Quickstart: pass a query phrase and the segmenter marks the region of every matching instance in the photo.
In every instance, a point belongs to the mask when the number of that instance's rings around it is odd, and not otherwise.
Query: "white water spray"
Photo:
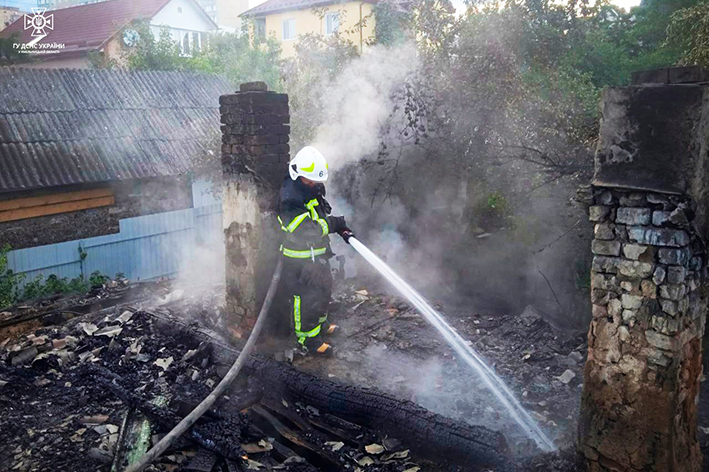
[[[405,282],[390,268],[386,264],[355,238],[351,237],[349,241],[353,248],[373,266],[409,300],[441,334],[444,338],[469,366],[478,373],[485,384],[508,411],[512,417],[526,434],[535,441],[539,448],[546,452],[556,450],[555,445],[544,433],[515,397],[499,376],[489,367],[478,353],[464,341],[462,337],[444,320],[442,316],[427,303],[424,298]]]

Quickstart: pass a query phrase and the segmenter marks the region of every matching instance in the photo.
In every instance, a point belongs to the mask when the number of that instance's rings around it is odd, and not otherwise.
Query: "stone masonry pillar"
[[[706,302],[702,288],[706,280],[707,197],[709,188],[709,86],[694,82],[704,80],[704,71],[697,68],[680,68],[638,73],[631,87],[605,89],[603,96],[603,118],[595,165],[590,218],[594,225],[593,258],[591,277],[593,316],[588,335],[588,357],[585,370],[578,444],[591,472],[614,471],[698,472],[702,466],[697,434],[697,403],[701,370],[701,342],[706,316]]]
[[[222,127],[223,219],[226,253],[226,321],[233,338],[240,339],[247,337],[256,320],[265,289],[270,282],[270,274],[277,258],[276,208],[278,191],[287,172],[287,164],[289,160],[289,116],[288,95],[268,91],[264,82],[241,84],[239,92],[219,97]]]

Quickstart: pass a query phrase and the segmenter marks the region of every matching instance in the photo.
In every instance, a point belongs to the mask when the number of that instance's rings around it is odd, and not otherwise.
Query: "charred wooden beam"
[[[332,467],[341,467],[340,461],[336,455],[327,451],[315,443],[308,439],[306,435],[298,433],[287,426],[263,407],[256,405],[251,408],[251,414],[257,415],[272,426],[282,437],[291,443],[303,448],[318,456]]]
[[[333,415],[401,440],[423,457],[469,466],[485,466],[507,464],[510,452],[503,435],[482,426],[469,425],[432,412],[410,401],[400,399],[373,389],[350,386],[319,378],[297,370],[289,365],[274,360],[251,356],[246,366],[249,373],[256,376],[270,391],[278,391],[294,400],[310,405],[325,413]],[[221,341],[220,336],[203,328],[187,325],[176,317],[161,314],[154,317],[155,321],[168,329],[185,329],[198,339],[211,345],[213,358],[216,362],[231,365],[240,352]]]
[[[254,359],[249,364],[253,372],[271,387],[279,389],[291,399],[305,403],[325,412],[401,440],[422,456],[450,461],[459,464],[482,466],[498,465],[507,462],[509,449],[502,434],[481,426],[468,425],[432,412],[410,401],[403,400],[372,389],[343,385],[298,371],[290,366],[268,359]]]

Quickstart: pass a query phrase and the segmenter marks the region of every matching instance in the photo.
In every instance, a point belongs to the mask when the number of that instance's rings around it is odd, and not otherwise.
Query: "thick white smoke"
[[[377,152],[380,140],[381,128],[394,107],[394,99],[391,93],[410,75],[416,71],[419,63],[414,45],[408,44],[396,48],[374,47],[358,58],[354,60],[326,87],[322,102],[323,112],[313,144],[327,157],[331,167],[338,168],[348,162],[355,162],[361,158]]]

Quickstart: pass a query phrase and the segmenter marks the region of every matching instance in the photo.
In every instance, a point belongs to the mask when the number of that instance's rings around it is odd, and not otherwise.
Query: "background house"
[[[22,16],[23,13],[19,11],[16,7],[4,6],[0,7],[0,8],[0,31],[4,29]]]
[[[245,12],[241,16],[254,21],[254,35],[259,38],[275,37],[281,44],[283,58],[292,57],[295,53],[295,46],[299,35],[313,33],[328,35],[338,32],[357,46],[361,53],[366,47],[366,40],[373,35],[375,20],[371,10],[376,0],[338,2],[330,0],[269,0]]]
[[[31,275],[56,273],[72,277],[98,270],[111,276],[120,271],[133,278],[152,278],[170,274],[178,262],[177,243],[195,246],[194,236],[200,215],[210,217],[209,238],[220,238],[220,203],[204,192],[205,182],[193,183],[194,168],[211,163],[220,146],[219,96],[231,90],[226,81],[215,75],[169,72],[128,72],[109,70],[84,70],[0,68],[0,246],[11,245],[10,266],[13,270]],[[212,207],[197,214],[195,206]],[[86,263],[93,269],[87,272]]]
[[[240,15],[249,8],[249,0],[197,0],[202,8],[219,27],[222,30],[233,32],[237,32],[241,30],[241,20]]]
[[[240,14],[249,9],[249,4],[253,5],[264,2],[261,0],[255,2],[247,0],[196,0],[200,6],[214,22],[218,25],[220,30],[235,31],[240,30],[241,23]],[[90,4],[102,2],[108,0],[37,0],[37,7],[52,10],[74,6]]]
[[[47,43],[58,43],[66,46],[55,54],[34,55],[37,61],[26,65],[26,67],[61,67],[86,68],[90,66],[89,53],[93,51],[101,53],[104,59],[121,61],[123,48],[132,47],[136,39],[131,23],[137,20],[149,21],[152,33],[158,38],[162,29],[167,27],[173,39],[180,44],[183,54],[189,54],[193,51],[200,49],[208,33],[217,31],[217,26],[194,0],[111,0],[103,2],[69,7],[52,11],[54,26],[38,44]],[[24,29],[24,21],[20,18],[0,33],[0,37],[9,37],[16,34],[19,43],[28,43],[33,40],[32,29]]]

